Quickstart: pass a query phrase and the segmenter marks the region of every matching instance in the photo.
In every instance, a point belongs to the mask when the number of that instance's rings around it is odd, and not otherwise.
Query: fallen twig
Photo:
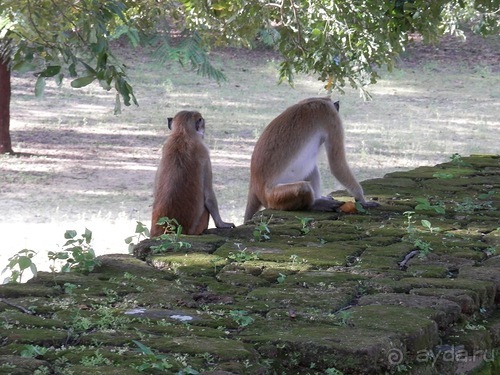
[[[23,312],[24,313],[32,315],[34,315],[34,312],[31,311],[22,306],[18,305],[15,304],[3,298],[0,298],[0,302],[2,302]]]
[[[419,250],[412,250],[411,252],[407,254],[403,260],[399,263],[399,266],[401,270],[406,270],[407,268],[407,264],[411,258],[412,258],[418,254],[419,254]]]

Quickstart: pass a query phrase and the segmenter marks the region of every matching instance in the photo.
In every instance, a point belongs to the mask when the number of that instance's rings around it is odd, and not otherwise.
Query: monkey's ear
[[[339,111],[340,104],[339,101],[337,101],[333,103],[337,111]]]
[[[170,117],[168,119],[168,127],[171,131],[171,127],[173,120],[173,119],[174,118]]]

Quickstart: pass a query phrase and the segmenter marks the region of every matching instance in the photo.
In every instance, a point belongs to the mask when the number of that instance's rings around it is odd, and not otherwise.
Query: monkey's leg
[[[314,195],[315,199],[321,197],[321,179],[319,171],[317,167],[316,165],[311,173],[305,180],[310,182]]]
[[[318,211],[333,211],[337,209],[343,202],[335,200],[330,196],[325,197],[321,195],[321,180],[319,170],[316,166],[306,180],[310,181],[312,188],[314,192],[315,200],[310,209]]]
[[[248,195],[246,208],[245,212],[244,219],[245,222],[251,219],[252,219],[253,215],[257,212],[262,205],[256,194],[252,193],[252,189],[251,187]]]
[[[314,193],[309,181],[300,181],[293,183],[279,184],[266,191],[267,208],[273,209],[290,211],[308,209],[314,204]]]

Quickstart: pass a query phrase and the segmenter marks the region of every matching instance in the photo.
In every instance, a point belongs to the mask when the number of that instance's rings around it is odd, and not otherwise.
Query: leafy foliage
[[[37,254],[34,250],[25,249],[21,250],[10,258],[9,257],[9,262],[6,267],[2,270],[2,274],[7,271],[11,271],[11,275],[3,282],[22,282],[22,277],[26,269],[30,269],[33,275],[36,276],[37,274],[37,269],[36,264],[31,259]]]
[[[96,258],[95,253],[91,244],[92,238],[92,231],[86,228],[84,233],[79,236],[82,238],[77,238],[78,233],[74,230],[67,230],[64,235],[64,237],[67,241],[63,246],[61,251],[48,251],[48,257],[54,264],[50,267],[54,273],[56,269],[55,263],[60,260],[65,261],[61,268],[61,272],[66,272],[75,271],[84,273],[88,273],[93,271],[95,267],[99,265],[100,261]]]
[[[133,253],[133,250],[137,243],[141,242],[141,239],[146,239],[150,237],[150,233],[148,227],[145,226],[142,222],[138,221],[136,223],[135,235],[127,237],[124,241],[128,245],[128,249],[129,253]],[[138,242],[134,242],[135,239]]]
[[[184,248],[187,249],[191,248],[191,243],[181,241],[180,239],[182,235],[182,226],[178,223],[176,219],[171,219],[167,217],[163,217],[158,220],[157,224],[165,227],[163,234],[157,237],[155,237],[161,241],[160,245],[151,246],[152,253],[155,254],[163,253],[169,251],[169,250],[178,251]]]
[[[366,97],[366,86],[378,79],[377,68],[384,66],[391,69],[396,58],[404,49],[412,33],[419,33],[428,41],[433,41],[447,31],[461,36],[463,24],[467,23],[474,31],[484,34],[495,34],[499,29],[499,15],[496,2],[489,0],[401,0],[325,1],[321,0],[251,1],[220,0],[209,2],[202,0],[182,0],[178,2],[147,0],[113,0],[102,2],[87,0],[72,2],[65,0],[3,0],[0,6],[0,50],[11,57],[12,69],[23,72],[34,71],[38,78],[35,87],[36,95],[42,95],[47,78],[53,78],[60,84],[65,77],[70,77],[72,87],[79,88],[97,82],[106,90],[116,89],[117,95],[115,111],[120,111],[121,100],[126,105],[137,102],[131,85],[126,78],[126,67],[112,53],[112,40],[128,40],[132,46],[150,43],[157,47],[157,55],[163,59],[174,59],[185,65],[189,65],[202,75],[221,81],[225,76],[210,64],[207,53],[209,46],[239,46],[252,47],[258,44],[275,47],[283,57],[279,69],[280,80],[293,84],[295,74],[300,72],[316,74],[328,91],[340,90],[347,85],[360,88]]]
[[[378,79],[377,69],[385,65],[391,70],[395,60],[409,41],[411,33],[419,33],[428,41],[434,41],[445,32],[460,34],[461,21],[468,21],[476,32],[493,33],[498,30],[498,13],[493,1],[412,0],[356,1],[292,0],[263,2],[258,0],[243,2],[231,0],[220,0],[207,6],[205,0],[182,0],[187,12],[186,18],[187,28],[202,27],[206,37],[221,43],[235,43],[252,47],[258,39],[265,45],[274,44],[283,57],[279,70],[280,80],[293,83],[294,75],[299,72],[315,74],[324,83],[327,91],[340,90],[347,85],[359,88],[367,96],[365,87]]]

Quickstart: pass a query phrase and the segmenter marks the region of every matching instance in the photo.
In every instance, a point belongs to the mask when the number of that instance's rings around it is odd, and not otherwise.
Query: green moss
[[[163,352],[186,353],[190,355],[209,353],[218,358],[226,360],[230,359],[241,360],[255,358],[256,354],[250,345],[245,344],[239,341],[223,338],[214,338],[190,336],[191,337],[181,337],[163,338],[159,337],[145,340],[144,344],[148,345],[149,347]]]
[[[444,299],[452,301],[456,303],[460,306],[462,313],[471,314],[479,309],[480,305],[478,293],[472,290],[456,289],[430,288],[414,288],[409,292],[412,294],[424,296],[438,297]]]
[[[59,346],[64,345],[68,337],[68,332],[64,330],[59,330],[33,327],[29,328],[22,328],[16,327],[7,329],[4,328],[0,328],[0,337],[8,337],[8,342],[14,343],[38,345],[50,347],[51,346]]]
[[[18,310],[8,310],[0,313],[0,322],[1,320],[5,326],[11,324],[17,327],[35,327],[52,329],[63,328],[64,324],[60,320],[54,319],[46,318],[39,316],[27,314]]]
[[[55,296],[60,294],[60,291],[52,287],[48,287],[44,285],[38,285],[33,283],[32,281],[29,288],[26,287],[26,284],[7,284],[2,286],[1,294],[2,298],[17,298],[29,296],[32,297],[40,297]],[[0,308],[3,308],[2,304],[0,304]]]
[[[447,277],[449,272],[447,267],[441,265],[437,265],[421,264],[414,262],[412,262],[406,271],[406,273],[411,275],[415,277],[432,278],[443,278]]]
[[[426,308],[412,310],[401,306],[379,305],[381,306],[369,305],[367,306],[359,306],[352,309],[351,323],[356,327],[374,329],[384,331],[386,335],[390,335],[396,334],[399,339],[404,342],[407,348],[410,352],[415,353],[423,349],[427,349],[431,348],[439,342],[438,331],[436,322],[432,318],[436,313],[432,309]]]
[[[329,324],[312,324],[308,322],[284,321],[274,321],[272,330],[267,330],[263,325],[253,325],[245,330],[242,334],[242,340],[254,342],[258,351],[265,357],[276,359],[273,363],[275,371],[292,371],[301,365],[308,367],[311,363],[315,363],[318,369],[336,368],[340,370],[348,372],[354,369],[362,369],[367,373],[378,373],[387,366],[387,354],[391,348],[400,348],[402,344],[397,338],[390,338],[375,330],[336,326]]]
[[[338,271],[331,269],[332,270],[305,271],[296,273],[285,278],[284,285],[299,285],[305,287],[312,287],[317,288],[332,289],[338,286],[343,285],[349,282],[354,285],[358,282],[368,278],[365,276],[349,272]]]
[[[461,308],[457,303],[437,296],[432,297],[413,294],[392,293],[369,295],[361,297],[359,301],[359,305],[391,305],[415,309],[432,309],[436,311],[432,314],[427,316],[438,323],[439,329],[446,329],[453,324],[460,320],[461,316]]]
[[[263,288],[258,288],[247,294],[247,301],[262,301],[271,306],[278,306],[282,308],[292,309],[298,311],[311,308],[323,309],[327,313],[335,311],[349,304],[356,295],[358,290],[353,286],[346,286],[329,288],[326,286],[318,289],[310,287],[283,287],[279,285],[275,287]]]

